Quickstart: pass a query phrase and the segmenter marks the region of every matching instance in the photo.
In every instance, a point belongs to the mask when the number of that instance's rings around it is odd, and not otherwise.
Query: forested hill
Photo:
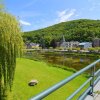
[[[80,41],[78,42],[87,41],[91,41],[95,38],[100,38],[100,20],[96,20],[82,19],[78,19],[80,20],[76,20],[64,22],[48,27],[43,29],[40,29],[35,31],[25,32],[23,36],[24,40],[24,41],[28,41],[32,42],[41,43],[39,44],[43,43],[47,46],[50,46],[53,40],[54,42],[56,41],[61,41],[62,39],[62,37],[64,34],[66,41]]]

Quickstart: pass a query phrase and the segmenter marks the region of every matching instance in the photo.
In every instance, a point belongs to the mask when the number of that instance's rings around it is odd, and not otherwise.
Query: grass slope
[[[17,61],[17,65],[16,69],[14,82],[13,89],[11,94],[13,95],[9,96],[9,100],[30,100],[28,99],[40,92],[44,90],[58,82],[71,75],[72,74],[74,73],[67,71],[66,71],[59,68],[51,67],[49,67],[46,63],[42,62],[39,62],[23,58],[18,58]],[[55,92],[50,95],[43,100],[65,100],[68,95],[70,94],[86,80],[87,79],[82,76],[79,77],[75,79],[77,80],[74,80],[68,84],[59,89]],[[38,85],[37,85],[33,87],[29,87],[28,84],[28,82],[32,79],[37,79],[39,81]]]

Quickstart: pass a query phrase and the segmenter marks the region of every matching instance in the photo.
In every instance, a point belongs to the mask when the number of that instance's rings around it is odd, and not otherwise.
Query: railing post
[[[95,64],[91,69],[91,74],[92,80],[90,82],[90,87],[92,87],[92,88],[89,93],[89,94],[93,96],[94,88],[94,80],[95,68]]]

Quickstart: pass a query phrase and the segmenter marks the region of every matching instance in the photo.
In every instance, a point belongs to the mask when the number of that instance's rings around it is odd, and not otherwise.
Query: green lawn
[[[47,63],[35,61],[23,58],[18,58],[17,61],[17,65],[16,69],[14,82],[13,86],[12,93],[9,93],[13,95],[9,96],[9,100],[30,100],[28,99],[40,92],[44,90],[58,82],[73,74],[72,72],[66,71],[59,68],[51,67],[46,64]],[[86,78],[82,76],[79,77],[75,79],[77,80],[74,80],[66,85],[59,89],[55,92],[50,95],[43,100],[65,100],[68,95],[70,94],[86,80]],[[36,79],[40,82],[37,85],[32,87],[28,86],[28,82],[33,79]]]

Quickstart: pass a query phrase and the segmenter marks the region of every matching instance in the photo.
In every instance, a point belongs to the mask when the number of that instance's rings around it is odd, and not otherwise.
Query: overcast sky
[[[55,24],[62,22],[63,22],[76,19],[100,19],[100,0],[5,0],[6,10],[16,16],[21,24],[23,31],[30,31],[42,28]]]

